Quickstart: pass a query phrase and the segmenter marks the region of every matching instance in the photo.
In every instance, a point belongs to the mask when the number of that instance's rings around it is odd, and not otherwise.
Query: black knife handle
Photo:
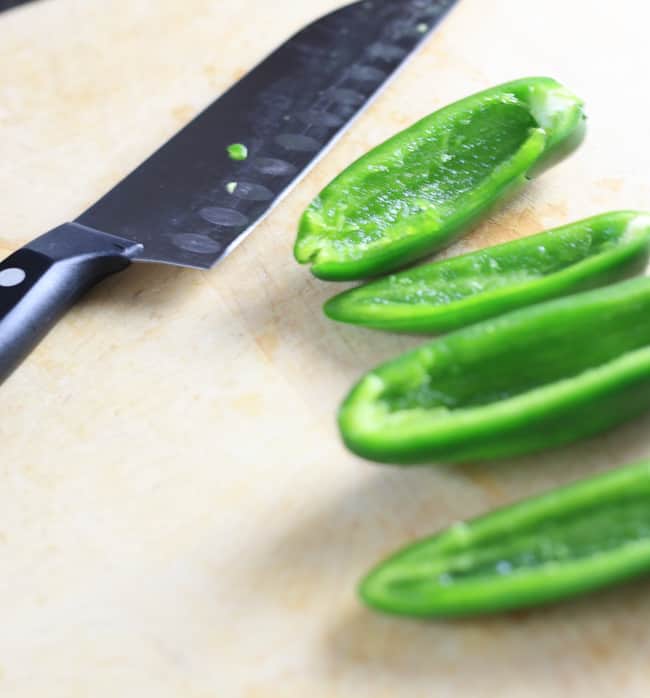
[[[109,275],[125,269],[141,246],[128,240],[100,232],[75,223],[68,223],[54,229],[16,252],[0,263],[0,383],[4,380],[29,353],[83,293]]]

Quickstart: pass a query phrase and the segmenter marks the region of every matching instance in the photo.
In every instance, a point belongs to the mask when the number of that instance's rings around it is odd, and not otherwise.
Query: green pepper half
[[[324,311],[331,319],[385,330],[430,333],[446,332],[518,308],[618,281],[645,268],[650,254],[650,215],[632,211],[622,211],[603,214],[552,230],[443,261],[406,270],[337,295],[326,303]]]
[[[601,432],[650,408],[650,278],[644,277],[522,309],[472,325],[434,340],[368,373],[351,392],[340,409],[339,423],[344,442],[354,453],[379,462],[403,464],[429,463],[439,461],[462,462],[511,456],[539,451]]]
[[[371,151],[349,167],[328,185],[307,209],[301,220],[294,252],[298,263],[312,263],[312,272],[322,279],[341,280],[365,278],[392,270],[446,246],[514,187],[522,183],[577,146],[584,132],[584,117],[581,100],[551,78],[527,78],[495,87],[466,98],[430,115]]]
[[[367,604],[382,611],[408,615],[450,617],[503,611],[537,606],[601,588],[650,572],[650,460],[578,483],[488,514],[467,523],[459,523],[434,536],[411,545],[379,565],[367,575],[360,587],[360,595]]]

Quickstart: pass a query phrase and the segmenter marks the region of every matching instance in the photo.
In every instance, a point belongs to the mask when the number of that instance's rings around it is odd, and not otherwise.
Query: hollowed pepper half
[[[584,116],[581,100],[553,79],[538,77],[513,81],[473,95],[435,112],[372,150],[347,168],[324,189],[302,216],[294,252],[298,262],[311,264],[312,273],[323,279],[340,280],[361,279],[391,271],[446,246],[510,191],[577,146],[584,132]]]
[[[326,303],[324,311],[331,319],[385,330],[420,333],[437,333],[449,331],[517,308],[615,282],[645,269],[650,251],[650,214],[631,211],[618,211],[599,215],[548,231],[446,260],[409,269],[369,283],[335,296]]]
[[[369,606],[385,612],[407,615],[449,617],[491,613],[538,606],[609,586],[650,572],[650,461],[645,461],[519,503],[465,523],[458,523],[436,535],[413,544],[387,559],[368,574],[360,586],[361,597]]]
[[[598,433],[645,411],[650,405],[650,278],[643,277],[517,310],[444,335],[369,372],[352,390],[339,411],[339,424],[344,441],[354,453],[374,461],[399,464],[476,461],[525,454],[557,446]]]

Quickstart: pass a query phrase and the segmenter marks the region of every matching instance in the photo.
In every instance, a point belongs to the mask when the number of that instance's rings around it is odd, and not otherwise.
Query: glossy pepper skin
[[[582,139],[584,128],[583,103],[566,88],[550,78],[526,78],[488,89],[439,110],[372,150],[345,170],[324,189],[302,216],[294,252],[297,262],[311,265],[312,272],[323,280],[347,280],[367,278],[393,270],[446,246],[513,189],[574,149]]]
[[[620,424],[650,408],[650,278],[643,277],[523,309],[472,325],[434,340],[368,373],[352,390],[339,411],[339,427],[345,443],[354,453],[373,461],[398,464],[429,464],[437,462],[467,462],[526,454],[565,444]]]
[[[618,211],[599,215],[535,235],[442,261],[410,269],[347,291],[329,300],[324,307],[326,315],[334,320],[390,331],[434,334],[451,330],[522,307],[619,281],[646,268],[650,253],[650,214],[632,211]]]
[[[537,606],[571,597],[621,582],[650,572],[650,460],[581,482],[491,513],[466,523],[459,523],[436,535],[409,546],[379,565],[360,584],[360,597],[371,607],[390,613],[419,616],[453,617],[499,612]]]

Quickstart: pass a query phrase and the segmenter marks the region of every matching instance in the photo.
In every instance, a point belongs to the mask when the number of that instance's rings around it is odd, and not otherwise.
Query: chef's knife
[[[323,17],[288,40],[75,221],[59,226],[20,249],[0,264],[0,380],[4,379],[40,340],[81,294],[110,274],[123,270],[132,262],[156,262],[207,270],[232,250],[341,133],[441,19],[456,0],[362,0]],[[232,160],[227,151],[229,144],[245,144],[249,157],[240,161]]]

